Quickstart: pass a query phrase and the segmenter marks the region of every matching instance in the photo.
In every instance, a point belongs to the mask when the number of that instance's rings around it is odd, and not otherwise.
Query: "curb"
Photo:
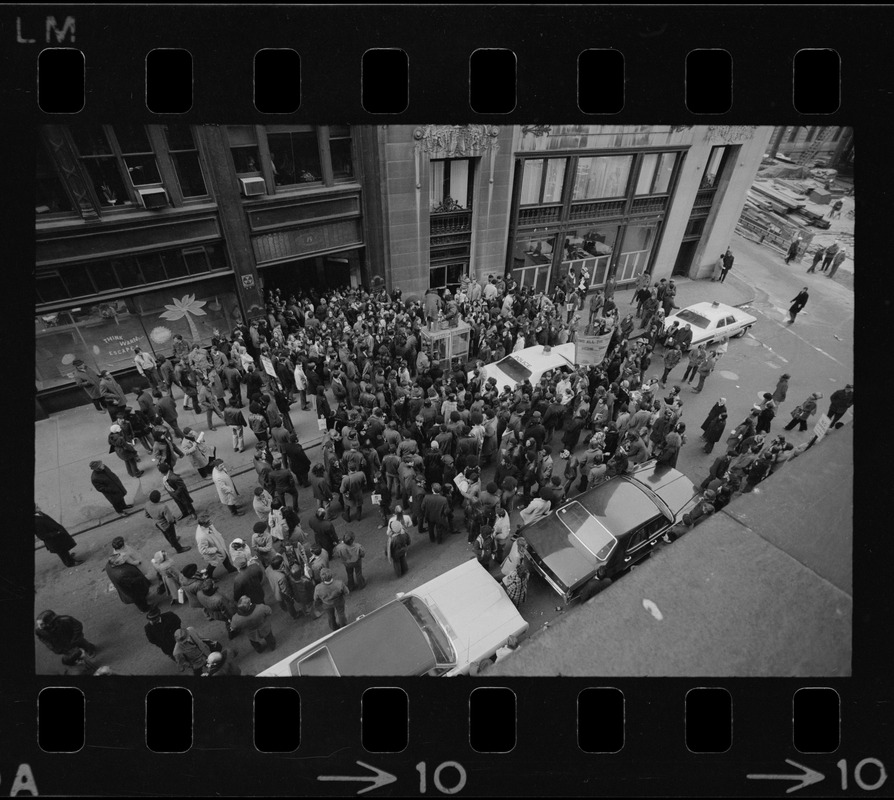
[[[125,513],[125,515],[116,515],[100,521],[89,523],[84,527],[78,530],[68,532],[74,538],[84,533],[97,529],[133,515],[137,513],[139,509],[133,509]],[[213,486],[213,481],[203,479],[201,483],[189,488],[190,493],[196,491]],[[230,473],[233,476],[241,475],[254,470],[254,466],[250,464],[239,468]],[[308,443],[304,449],[307,451],[322,445],[323,437],[318,438],[320,439]],[[41,543],[35,547],[35,552],[45,549],[45,545]]]

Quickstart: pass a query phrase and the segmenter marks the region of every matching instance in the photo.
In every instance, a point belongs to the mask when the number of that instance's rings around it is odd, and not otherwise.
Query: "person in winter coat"
[[[386,523],[386,532],[385,555],[394,570],[396,577],[400,577],[407,572],[406,553],[410,545],[410,538],[406,529],[412,525],[410,517],[404,514],[401,505],[396,505],[394,515]]]
[[[144,473],[138,468],[139,457],[135,447],[127,440],[123,434],[121,426],[117,424],[113,424],[110,428],[110,432],[108,436],[109,452],[115,452],[118,457],[124,462],[129,476],[134,477],[141,477]]]
[[[35,534],[44,544],[48,552],[58,555],[60,559],[66,567],[74,567],[84,562],[75,558],[70,551],[76,546],[74,539],[62,525],[41,511],[39,506],[35,503]]]
[[[177,505],[181,514],[181,519],[189,515],[196,519],[196,511],[193,505],[191,496],[188,491],[186,485],[181,476],[175,473],[171,467],[166,463],[160,463],[157,469],[162,476],[162,485]]]
[[[103,404],[107,410],[113,423],[117,417],[117,413],[127,407],[127,400],[124,392],[122,388],[114,378],[109,371],[102,371],[100,381],[99,388]]]
[[[175,644],[173,652],[174,659],[181,671],[185,672],[192,671],[193,676],[197,677],[201,675],[207,657],[211,651],[210,642],[201,638],[191,629],[180,628],[174,632]]]
[[[209,476],[213,468],[209,463],[211,450],[204,442],[200,442],[197,434],[188,427],[184,429],[184,436],[181,449],[190,462],[196,469],[201,477],[206,478]]]
[[[770,433],[770,429],[771,423],[776,414],[776,405],[774,401],[769,400],[761,411],[757,418],[756,429],[756,433]]]
[[[197,595],[202,586],[204,579],[199,573],[198,566],[194,563],[190,563],[185,565],[179,572],[178,576],[179,588],[183,590],[187,606],[190,608],[203,608],[198,599]],[[207,613],[204,615],[209,618]]]
[[[215,569],[222,565],[231,573],[235,573],[236,569],[230,562],[227,545],[222,535],[211,522],[210,517],[206,512],[197,516],[196,539],[197,549],[207,564],[205,573],[211,578]]]
[[[665,352],[663,357],[664,361],[664,371],[660,383],[662,388],[666,388],[666,382],[669,374],[680,362],[682,355],[680,350],[676,346],[672,346]]]
[[[666,435],[660,450],[656,455],[657,464],[673,467],[676,467],[680,448],[682,445],[682,434],[685,427],[682,423],[678,423],[678,425]]]
[[[789,314],[790,318],[787,324],[793,324],[797,315],[806,305],[809,298],[808,287],[803,287],[800,293],[796,297],[791,300],[792,304],[789,310]]]
[[[67,615],[58,615],[50,610],[40,612],[36,620],[35,629],[35,636],[52,652],[58,655],[63,655],[78,647],[84,650],[92,657],[96,652],[96,646],[84,638],[83,631],[83,624],[75,618]]]
[[[770,452],[765,452],[758,458],[751,463],[745,472],[745,479],[741,491],[743,493],[748,493],[752,491],[758,483],[762,481],[769,475],[773,465],[774,459],[774,455]]]
[[[703,425],[704,433],[703,438],[706,443],[703,449],[705,453],[711,453],[715,444],[723,435],[725,429],[728,416],[727,411],[721,411],[708,422],[706,419],[707,427]]]
[[[699,378],[698,384],[692,391],[699,394],[702,390],[705,382],[707,378],[715,368],[716,364],[720,357],[716,351],[708,355],[707,359],[698,365],[697,370]]]
[[[73,377],[77,385],[84,389],[97,411],[104,411],[100,386],[100,376],[94,369],[88,366],[80,359],[76,359],[73,363],[74,368]],[[114,413],[110,409],[110,416]]]
[[[150,609],[148,596],[151,584],[144,573],[139,567],[127,560],[127,556],[116,547],[118,540],[123,546],[123,540],[118,537],[113,543],[113,552],[106,561],[105,571],[111,583],[117,591],[120,599],[125,605],[134,604],[142,612],[147,613]]]
[[[178,604],[178,591],[180,587],[180,572],[163,549],[155,553],[151,561],[152,566],[157,572],[161,582],[160,584],[170,599],[171,605]]]
[[[155,427],[152,432],[152,448],[151,453],[152,459],[158,465],[164,463],[169,465],[173,469],[176,464],[178,455],[183,456],[182,451],[175,445],[166,429],[162,427]]]
[[[95,489],[104,495],[118,513],[126,516],[125,510],[133,508],[133,504],[125,504],[126,490],[117,475],[110,470],[103,462],[98,460],[90,462],[91,474],[91,482]]]
[[[212,468],[212,480],[216,488],[219,499],[222,504],[228,508],[233,516],[240,516],[244,513],[239,506],[238,493],[223,461],[219,459],[215,459],[211,462]]]
[[[545,517],[551,512],[551,504],[549,500],[539,497],[534,497],[526,508],[520,510],[522,524],[526,525]]]
[[[702,431],[706,431],[713,421],[717,417],[722,413],[727,413],[726,404],[726,398],[720,398],[711,409],[701,426]]]
[[[154,489],[149,495],[148,501],[144,510],[146,517],[152,520],[157,528],[178,554],[192,549],[188,546],[184,547],[180,545],[176,532],[176,518],[166,504],[161,502],[161,493]]]
[[[792,418],[790,422],[785,426],[784,430],[791,430],[798,424],[800,432],[806,431],[808,418],[817,412],[817,401],[823,397],[822,393],[816,392],[811,395],[791,412]]]
[[[232,436],[233,446],[234,452],[241,453],[244,449],[244,428],[248,425],[242,412],[242,406],[239,396],[234,395],[230,399],[229,404],[224,408],[223,415],[224,421],[230,428]]]
[[[784,372],[779,379],[771,398],[778,407],[786,398],[789,385],[790,375]]]
[[[206,578],[202,582],[200,587],[196,594],[197,599],[209,619],[223,622],[229,639],[235,638],[236,634],[231,627],[231,621],[236,612],[236,604],[226,594],[219,592],[218,588],[210,578]]]
[[[827,277],[832,279],[840,266],[846,258],[847,254],[845,248],[841,248],[833,258],[831,267],[827,276]]]
[[[233,676],[242,676],[242,671],[233,661],[232,652],[225,648],[220,652],[210,652],[207,657],[204,669],[201,674],[202,677]]]

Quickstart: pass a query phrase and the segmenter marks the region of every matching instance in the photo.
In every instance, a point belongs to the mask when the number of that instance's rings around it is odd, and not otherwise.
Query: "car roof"
[[[295,654],[290,661],[290,670],[293,675],[320,674],[334,674],[326,668],[317,652],[325,648],[339,675],[362,675],[415,676],[422,675],[435,666],[435,659],[428,641],[410,612],[401,600],[393,600],[343,628],[321,641]],[[308,658],[307,669],[302,669],[301,663]],[[324,665],[324,673],[319,670]]]
[[[734,314],[739,310],[734,307],[723,303],[719,303],[715,306],[712,302],[702,301],[704,302],[695,303],[677,311],[673,316],[684,310],[691,310],[699,313],[712,315],[727,315]]]

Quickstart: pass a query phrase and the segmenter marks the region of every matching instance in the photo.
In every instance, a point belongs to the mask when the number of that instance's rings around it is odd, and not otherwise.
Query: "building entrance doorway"
[[[672,276],[684,276],[688,278],[699,240],[693,241],[682,241],[672,272]]]

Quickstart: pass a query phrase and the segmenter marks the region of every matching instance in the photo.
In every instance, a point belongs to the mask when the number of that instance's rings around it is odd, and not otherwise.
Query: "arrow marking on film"
[[[370,785],[358,790],[356,794],[361,794],[397,781],[396,776],[361,761],[356,761],[358,765],[367,769],[375,773],[375,775],[359,776],[318,776],[318,781],[353,781],[370,782]]]
[[[798,784],[790,787],[786,790],[787,794],[807,786],[824,780],[824,775],[792,760],[786,758],[786,763],[803,771],[801,775],[773,775],[751,774],[745,776],[750,779],[791,780],[798,781]]]

